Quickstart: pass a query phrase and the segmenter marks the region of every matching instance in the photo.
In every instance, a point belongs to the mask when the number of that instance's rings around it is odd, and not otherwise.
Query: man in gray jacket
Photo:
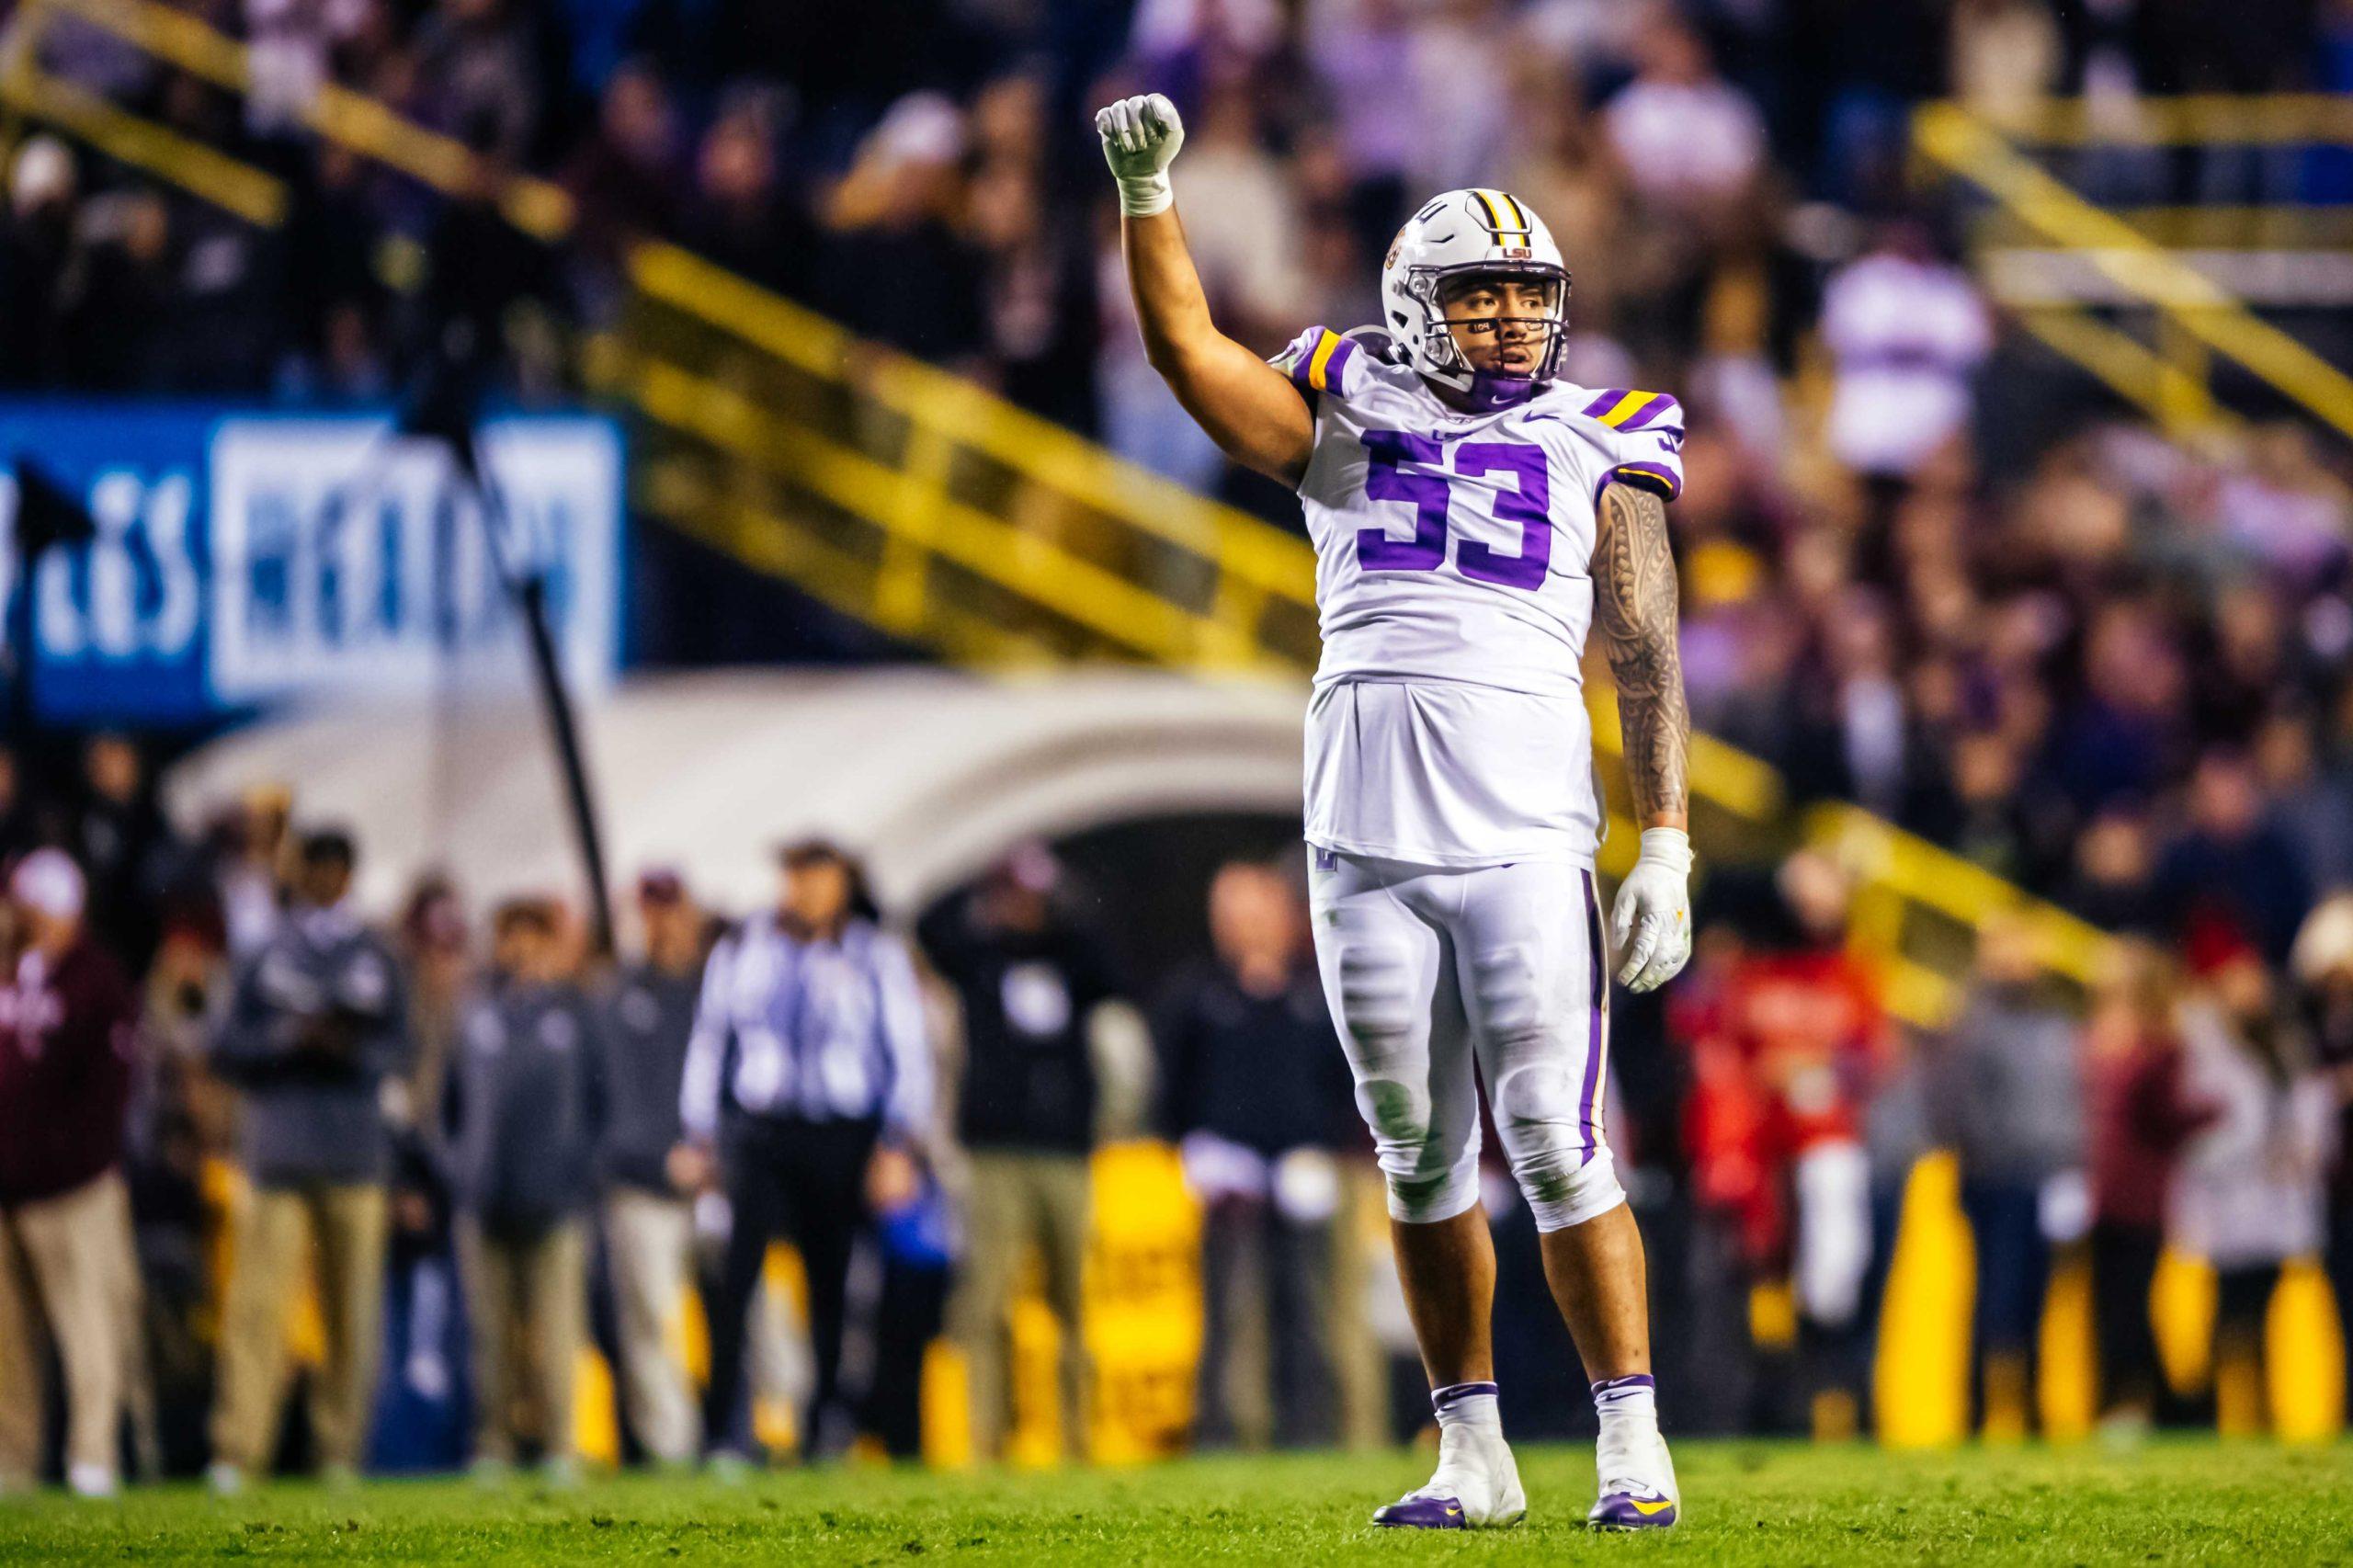
[[[1973,1347],[1983,1410],[2001,1420],[2030,1419],[2034,1346],[2039,1339],[2052,1244],[2080,1238],[2090,1221],[2085,1166],[2084,1072],[2078,1028],[2066,1009],[2040,988],[2036,932],[2021,917],[1990,920],[1978,936],[1977,977],[1938,1053],[1930,1085],[1932,1117],[1958,1157],[1962,1208],[1972,1230],[1977,1264]]]
[[[664,1465],[691,1464],[699,1449],[699,1415],[674,1329],[693,1268],[694,1231],[690,1200],[672,1178],[669,1157],[681,1140],[680,1087],[704,970],[704,918],[674,872],[657,869],[640,878],[636,897],[645,945],[640,960],[623,966],[599,995],[609,1112],[604,1130],[605,1238],[619,1312],[620,1382],[631,1427],[648,1457]]]
[[[392,1142],[382,1108],[386,1081],[405,1070],[410,1049],[397,964],[387,944],[361,923],[347,904],[357,850],[346,834],[312,832],[301,843],[291,903],[274,933],[240,969],[210,1058],[218,1074],[242,1091],[244,1187],[235,1211],[232,1273],[223,1310],[210,1478],[216,1490],[233,1491],[267,1462],[275,1445],[286,1367],[287,1319],[315,1249],[315,1283],[324,1325],[324,1358],[312,1386],[312,1422],[324,1474],[335,1479],[355,1474],[366,1443],[378,1346]]]
[[[543,1466],[552,1480],[569,1483],[575,1470],[574,1369],[584,1340],[585,1312],[585,1214],[594,1193],[600,1134],[605,1122],[604,1061],[596,1011],[574,977],[574,962],[554,906],[544,901],[517,899],[494,915],[494,984],[464,1012],[446,1108],[451,1184],[460,1212],[459,1248],[469,1300],[476,1398],[475,1466],[487,1475],[511,1465],[525,1428],[517,1406],[529,1405]]]

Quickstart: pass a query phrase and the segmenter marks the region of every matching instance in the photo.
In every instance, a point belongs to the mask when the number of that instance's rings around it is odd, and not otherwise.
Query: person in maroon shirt
[[[61,850],[42,848],[18,863],[9,883],[15,956],[0,995],[0,1491],[29,1485],[39,1468],[44,1366],[35,1323],[44,1318],[66,1381],[68,1483],[85,1496],[114,1492],[117,1426],[123,1392],[123,1335],[135,1283],[129,1204],[119,1168],[135,1036],[134,997],[118,962],[90,937],[84,925],[86,887],[79,867]]]
[[[2097,994],[2088,1028],[2089,1065],[2088,1135],[2094,1219],[2091,1233],[2093,1294],[2102,1419],[2120,1427],[2146,1426],[2154,1415],[2162,1376],[2150,1313],[2150,1293],[2164,1240],[2167,1199],[2176,1163],[2184,1144],[2217,1116],[2218,1108],[2191,1099],[2183,1087],[2181,1052],[2175,1016],[2179,983],[2171,959],[2144,942],[2121,940]]]

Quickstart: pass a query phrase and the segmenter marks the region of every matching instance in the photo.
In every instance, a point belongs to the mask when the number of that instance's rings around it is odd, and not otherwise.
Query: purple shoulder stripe
[[[1329,359],[1324,378],[1326,388],[1336,395],[1344,392],[1347,369],[1357,352],[1357,346],[1354,340],[1342,335]]]
[[[1313,389],[1310,377],[1315,346],[1320,339],[1322,328],[1312,328],[1294,348],[1287,373],[1297,388],[1303,393],[1313,394]]]
[[[1627,396],[1626,389],[1602,390],[1581,412],[1587,417],[1600,418]]]
[[[1622,432],[1637,431],[1677,410],[1677,400],[1669,394],[1657,394],[1648,400],[1616,426]]]

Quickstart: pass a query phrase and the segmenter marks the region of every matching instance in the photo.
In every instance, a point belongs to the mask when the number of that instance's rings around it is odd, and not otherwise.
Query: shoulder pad
[[[1345,396],[1348,385],[1347,376],[1361,352],[1353,335],[1345,335],[1322,325],[1305,330],[1269,362],[1284,372],[1302,393],[1310,396],[1328,391]]]
[[[1579,413],[1612,429],[1629,433],[1649,429],[1683,429],[1684,416],[1679,403],[1671,395],[1639,390],[1608,389],[1592,392],[1580,407]]]
[[[1548,397],[1545,411],[1536,417],[1554,419],[1576,432],[1583,442],[1599,454],[1602,465],[1595,494],[1612,482],[1633,484],[1672,502],[1680,496],[1683,479],[1680,453],[1684,437],[1684,412],[1673,395],[1631,389],[1588,389],[1561,384]]]
[[[1361,346],[1368,358],[1374,362],[1396,368],[1407,368],[1407,360],[1402,348],[1392,335],[1375,324],[1356,328],[1344,335]]]

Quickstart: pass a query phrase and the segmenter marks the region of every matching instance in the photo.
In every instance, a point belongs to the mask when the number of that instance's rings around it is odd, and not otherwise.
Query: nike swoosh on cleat
[[[1591,1528],[1603,1530],[1633,1530],[1668,1528],[1679,1522],[1679,1511],[1676,1498],[1659,1492],[1646,1497],[1623,1491],[1608,1494],[1597,1504],[1587,1521]]]
[[[1427,1528],[1468,1528],[1469,1525],[1459,1500],[1425,1497],[1409,1497],[1377,1510],[1374,1515],[1374,1523],[1381,1526]]]

